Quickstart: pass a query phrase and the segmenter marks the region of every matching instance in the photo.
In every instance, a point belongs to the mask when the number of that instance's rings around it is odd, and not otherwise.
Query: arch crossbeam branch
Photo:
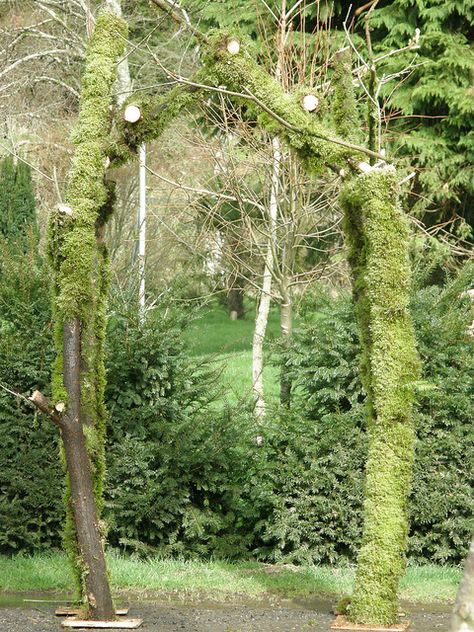
[[[328,168],[343,168],[361,161],[364,156],[379,160],[385,160],[383,155],[341,137],[335,130],[322,122],[317,112],[308,112],[304,107],[304,94],[300,91],[293,93],[285,92],[277,81],[261,68],[250,52],[251,45],[239,45],[237,53],[231,45],[237,40],[231,33],[219,31],[208,36],[203,45],[203,55],[204,67],[190,80],[169,72],[170,77],[178,84],[165,95],[145,95],[140,98],[132,97],[118,114],[116,129],[108,151],[113,165],[125,162],[136,152],[141,143],[158,138],[172,121],[186,108],[194,103],[208,91],[226,94],[234,101],[253,109],[258,122],[269,131],[282,137],[298,154],[310,171],[321,172]],[[132,106],[138,108],[139,118],[131,121],[126,119],[126,108]]]

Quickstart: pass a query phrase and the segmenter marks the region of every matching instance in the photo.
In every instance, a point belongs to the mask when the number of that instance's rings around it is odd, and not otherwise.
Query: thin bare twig
[[[169,1],[165,0],[152,0],[152,2],[171,17],[176,22],[184,26],[197,38],[201,41],[207,41],[207,36],[202,32],[193,26],[187,17],[186,11],[184,12],[185,16],[175,10],[177,7],[181,12],[185,11],[180,7],[179,3],[172,0]]]

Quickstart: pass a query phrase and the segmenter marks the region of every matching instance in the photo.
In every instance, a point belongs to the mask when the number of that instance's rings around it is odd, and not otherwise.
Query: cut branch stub
[[[59,425],[61,420],[60,415],[64,409],[59,410],[55,405],[54,409],[50,406],[48,398],[43,395],[39,390],[35,390],[32,394],[28,399],[43,413],[51,418],[53,422],[57,425]]]
[[[66,204],[60,203],[57,208],[58,208],[58,212],[61,214],[66,214],[64,215],[72,216],[73,215],[73,211],[71,207],[70,206]]]
[[[134,123],[141,119],[141,111],[138,105],[134,104],[130,104],[125,108],[123,116],[124,116],[124,120],[130,123]]]
[[[317,110],[319,106],[319,101],[318,97],[312,94],[307,94],[303,97],[302,102],[303,109],[304,109],[309,112],[313,112]]]
[[[240,43],[238,39],[234,38],[230,38],[227,42],[227,50],[231,55],[235,55],[239,53],[240,51]]]

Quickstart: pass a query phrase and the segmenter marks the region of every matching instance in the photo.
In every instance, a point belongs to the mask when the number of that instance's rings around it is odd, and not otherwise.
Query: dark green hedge
[[[51,421],[35,413],[29,405],[2,390],[0,396],[0,549],[3,554],[59,545],[63,512],[62,499],[63,477],[59,460],[58,433]],[[50,311],[50,290],[46,271],[36,257],[22,252],[2,241],[0,245],[1,252],[0,271],[2,281],[0,285],[0,382],[20,392],[29,394],[34,389],[39,389],[48,395],[52,354]]]
[[[212,401],[218,376],[206,363],[186,356],[182,331],[190,315],[171,308],[162,308],[150,313],[144,325],[139,325],[133,312],[115,313],[109,321],[108,385],[106,395],[111,419],[109,435],[107,493],[107,517],[110,527],[109,542],[137,552],[158,551],[164,554],[206,555],[211,553],[226,556],[242,553],[242,540],[234,535],[235,501],[247,470],[248,423],[246,417],[233,418],[231,414],[222,413]]]
[[[288,559],[333,560],[340,556],[354,555],[360,537],[363,488],[363,467],[366,450],[364,427],[364,393],[358,377],[359,346],[350,297],[327,301],[313,307],[318,314],[317,320],[297,334],[290,361],[294,378],[302,391],[300,404],[304,409],[303,420],[298,414],[287,434],[289,444],[277,450],[282,493],[277,495],[274,509],[265,526],[264,535],[279,556]],[[413,485],[410,500],[410,523],[409,557],[416,561],[456,562],[463,558],[474,527],[474,426],[474,341],[466,335],[466,329],[472,318],[469,305],[459,298],[463,284],[457,283],[445,289],[430,287],[417,292],[412,305],[419,349],[423,362],[423,380],[419,385],[415,418],[418,437]]]
[[[363,391],[358,376],[358,338],[349,296],[334,300],[318,300],[309,305],[288,360],[295,382],[297,396],[291,411],[270,410],[264,428],[256,428],[248,410],[222,410],[222,404],[212,401],[219,380],[209,367],[187,357],[182,334],[190,315],[168,305],[156,310],[141,327],[130,310],[114,307],[108,324],[107,403],[110,415],[107,461],[108,466],[106,508],[110,544],[134,551],[239,557],[251,555],[267,561],[322,562],[354,559],[360,537],[364,463],[366,451]],[[431,287],[419,291],[413,301],[418,343],[424,366],[416,414],[418,441],[411,505],[410,557],[416,561],[457,562],[463,557],[473,525],[474,444],[473,439],[474,364],[473,343],[465,334],[470,317],[469,306],[460,302],[461,284],[445,289]],[[59,545],[63,514],[61,500],[63,484],[56,429],[10,395],[0,394],[0,552],[33,551]],[[13,258],[3,257],[0,296],[0,380],[26,393],[36,386],[48,392],[51,345],[48,280],[44,268],[26,255],[18,254]],[[257,445],[256,434],[264,435],[263,445]]]

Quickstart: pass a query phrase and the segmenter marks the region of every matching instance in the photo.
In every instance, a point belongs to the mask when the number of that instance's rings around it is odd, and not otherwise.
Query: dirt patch
[[[144,618],[144,625],[139,629],[143,632],[286,632],[299,631],[330,632],[330,624],[334,619],[331,608],[332,602],[319,600],[295,601],[286,601],[270,605],[264,603],[212,604],[186,605],[167,602],[133,602],[129,616],[134,617],[139,616]],[[19,607],[0,607],[0,632],[61,632],[60,619],[54,616],[55,604],[51,603],[39,604],[26,603]],[[418,607],[411,605],[405,608],[408,617],[412,623],[408,632],[447,632],[449,625],[449,607],[429,606]]]

